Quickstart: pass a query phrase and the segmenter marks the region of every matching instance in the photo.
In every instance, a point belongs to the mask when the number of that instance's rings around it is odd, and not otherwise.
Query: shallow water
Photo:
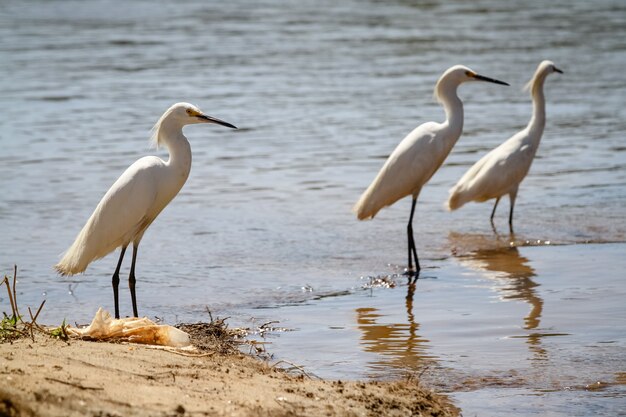
[[[307,300],[300,303],[279,305],[273,310],[250,310],[257,324],[280,318],[280,325],[291,331],[262,337],[265,349],[277,358],[289,358],[319,376],[327,378],[370,378],[385,379],[418,375],[426,383],[452,395],[466,415],[618,415],[625,410],[626,317],[623,299],[623,272],[626,267],[625,244],[602,244],[559,246],[498,247],[498,241],[487,236],[456,236],[452,240],[481,238],[480,250],[435,262],[414,287],[407,286],[405,277],[391,274],[372,288],[365,278],[348,295]]]
[[[195,320],[208,305],[213,312],[247,324],[251,316],[284,322],[299,330],[273,339],[272,350],[290,360],[291,337],[310,344],[319,343],[326,361],[307,364],[314,373],[339,377],[380,376],[416,368],[428,355],[434,364],[451,368],[444,355],[467,348],[499,357],[493,369],[499,378],[521,349],[528,356],[532,339],[524,326],[545,327],[546,308],[567,307],[551,301],[551,294],[568,293],[568,276],[583,273],[563,259],[601,255],[602,262],[586,271],[588,279],[617,297],[608,302],[601,291],[583,286],[577,297],[593,301],[593,315],[624,316],[623,246],[551,246],[559,243],[626,242],[626,117],[623,100],[626,83],[626,7],[619,1],[559,1],[522,6],[514,2],[315,2],[228,2],[217,7],[198,1],[168,3],[107,1],[0,3],[0,100],[3,110],[0,116],[0,267],[7,274],[18,264],[20,299],[32,306],[47,298],[44,321],[89,321],[98,305],[111,308],[110,275],[117,259],[114,254],[91,265],[85,276],[58,279],[50,268],[69,245],[105,191],[128,165],[145,154],[167,155],[147,148],[150,127],[170,104],[185,100],[242,128],[236,132],[213,126],[187,127],[195,161],[187,185],[144,236],[137,265],[140,313],[172,320]],[[466,109],[464,133],[445,164],[421,193],[414,225],[424,271],[413,300],[431,295],[440,316],[407,315],[406,288],[361,290],[363,276],[385,276],[400,271],[406,260],[405,224],[410,204],[407,200],[381,212],[373,222],[357,222],[349,210],[397,142],[419,122],[443,119],[443,112],[431,97],[433,84],[444,69],[461,62],[488,76],[508,81],[512,87],[472,83],[459,88]],[[520,190],[516,210],[518,252],[501,252],[508,236],[498,243],[488,222],[491,204],[473,204],[451,214],[442,208],[449,188],[475,160],[526,124],[530,115],[530,99],[520,89],[542,59],[552,59],[566,74],[551,76],[546,85],[548,121],[536,161]],[[495,383],[479,391],[495,402],[523,407],[522,415],[562,404],[560,395],[537,391],[537,386],[520,382],[518,394]],[[327,327],[355,322],[333,316],[344,303],[370,333],[363,343],[318,330],[320,318]],[[579,415],[594,412],[594,403],[606,391],[575,391],[587,401],[570,403]],[[489,363],[469,364],[459,355],[454,369],[471,379],[473,368],[487,373]],[[610,350],[586,349],[587,354],[604,364],[621,358]],[[585,315],[576,313],[567,327],[572,335],[589,328]],[[538,336],[539,341],[558,351],[570,336]],[[503,264],[516,266],[514,281],[497,281]],[[497,220],[498,232],[506,232],[507,202],[502,202]],[[410,347],[386,339],[387,335],[413,333]],[[462,406],[482,402],[475,392],[455,396]],[[623,344],[623,322],[606,336]],[[492,308],[518,309],[525,304],[528,311],[491,314]],[[121,296],[122,313],[131,311],[125,287]],[[496,336],[518,347],[511,352],[501,343],[492,348]],[[362,354],[379,361],[376,370],[364,365]],[[385,349],[407,350],[403,357],[388,356]],[[423,330],[427,320],[436,321],[437,332]],[[395,325],[371,328],[388,317]],[[589,375],[597,364],[581,361]]]

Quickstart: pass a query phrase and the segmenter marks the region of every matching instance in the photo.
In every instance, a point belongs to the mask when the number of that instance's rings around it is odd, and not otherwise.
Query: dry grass
[[[240,330],[236,329],[230,329],[226,323],[226,318],[221,318],[213,319],[211,313],[207,310],[210,318],[210,322],[185,323],[177,324],[175,327],[189,334],[193,345],[201,351],[210,351],[225,355],[232,354],[238,352],[238,346],[243,343],[243,336]]]
[[[3,313],[3,317],[0,323],[0,343],[9,343],[17,339],[24,337],[30,337],[34,342],[36,333],[41,333],[66,340],[67,336],[65,329],[65,321],[57,328],[50,329],[42,326],[37,323],[37,319],[45,304],[45,299],[40,305],[34,314],[30,307],[27,308],[30,320],[24,318],[24,314],[20,314],[16,288],[17,280],[17,266],[14,266],[14,271],[12,281],[6,274],[0,284],[6,286],[11,309],[11,314]]]

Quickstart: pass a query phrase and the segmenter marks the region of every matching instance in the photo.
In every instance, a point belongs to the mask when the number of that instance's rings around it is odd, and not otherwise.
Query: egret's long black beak
[[[563,74],[563,71],[555,67],[554,66],[554,71],[559,73],[562,74]]]
[[[218,124],[227,127],[235,129],[237,129],[237,127],[229,123],[213,117],[203,114],[201,114],[197,116],[197,117],[210,123]]]
[[[489,82],[498,84],[503,85],[509,86],[509,84],[505,82],[501,81],[491,78],[487,77],[477,74],[476,74],[472,77],[475,78],[477,80]]]

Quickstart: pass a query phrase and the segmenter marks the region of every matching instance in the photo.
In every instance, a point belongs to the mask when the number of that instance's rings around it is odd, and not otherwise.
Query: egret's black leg
[[[408,271],[409,273],[413,271],[413,259],[415,262],[415,271],[416,275],[420,270],[420,267],[415,244],[413,233],[412,223],[416,204],[417,199],[415,197],[412,201],[412,205],[411,210],[409,221],[407,226],[408,244]]]
[[[412,269],[412,228],[410,222],[407,227],[407,238],[408,258],[408,268],[407,273],[410,273]]]
[[[513,218],[514,204],[514,200],[512,200],[510,209],[509,220],[509,225],[510,233],[512,234],[514,233],[513,228]]]
[[[121,250],[120,256],[118,261],[117,266],[112,278],[112,284],[113,288],[114,298],[115,318],[119,320],[119,301],[118,297],[119,277],[119,273],[123,259],[126,249],[125,245]]]
[[[500,200],[500,197],[498,197],[495,203],[490,217],[490,221],[494,234],[498,235],[496,227],[495,228],[494,218],[496,211],[496,209]]]
[[[510,203],[509,224],[510,233],[514,235],[513,224],[513,215],[516,198],[517,192],[517,188],[515,191],[509,194]]]
[[[411,243],[411,249],[413,257],[415,264],[415,269],[416,275],[420,270],[420,266],[417,253],[416,250],[416,245],[414,239],[412,227],[411,228],[411,239],[410,237]]]
[[[490,218],[490,220],[493,226],[493,221],[496,211],[496,209],[500,200],[500,197],[498,197],[494,205]]]
[[[138,317],[137,304],[136,304],[135,281],[136,283],[135,274],[135,266],[138,248],[138,244],[133,244],[133,253],[131,267],[129,277],[129,287],[131,295],[132,304],[134,317]]]

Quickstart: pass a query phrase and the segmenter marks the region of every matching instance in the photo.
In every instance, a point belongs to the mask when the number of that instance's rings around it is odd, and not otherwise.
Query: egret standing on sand
[[[360,198],[353,209],[359,220],[373,218],[379,210],[409,195],[412,195],[412,205],[407,229],[408,241],[408,274],[413,272],[413,259],[415,263],[415,273],[419,272],[420,267],[413,235],[412,222],[417,198],[422,188],[439,168],[462,133],[464,116],[462,103],[457,94],[457,87],[464,82],[473,81],[485,81],[505,85],[509,84],[480,75],[465,66],[458,65],[450,68],[440,77],[436,84],[434,94],[436,98],[444,107],[446,114],[446,119],[443,123],[429,122],[420,125],[405,137],[390,155],[374,180]]]
[[[170,158],[166,162],[155,156],[149,156],[139,159],[124,172],[106,193],[77,237],[55,268],[61,275],[72,275],[83,272],[91,262],[105,256],[120,246],[121,252],[112,280],[115,310],[115,317],[119,318],[118,290],[120,269],[127,246],[133,243],[133,255],[129,278],[129,284],[134,316],[138,317],[135,292],[135,268],[138,246],[146,230],[158,215],[177,194],[187,180],[191,166],[192,155],[190,145],[182,131],[183,126],[190,124],[205,123],[217,124],[236,129],[233,125],[205,114],[196,107],[187,103],[176,103],[163,114],[154,127],[152,139],[155,146],[164,146],[169,150]]]
[[[519,185],[528,172],[538,148],[545,125],[545,102],[543,88],[546,77],[553,72],[563,73],[552,62],[547,60],[540,63],[533,77],[527,85],[530,89],[533,102],[533,114],[526,128],[514,135],[499,146],[491,151],[472,166],[450,191],[448,206],[450,210],[455,210],[470,201],[483,202],[496,197],[496,200],[490,217],[492,225],[497,206],[502,196],[508,194],[510,202],[509,224],[510,232],[513,233],[513,212]]]

